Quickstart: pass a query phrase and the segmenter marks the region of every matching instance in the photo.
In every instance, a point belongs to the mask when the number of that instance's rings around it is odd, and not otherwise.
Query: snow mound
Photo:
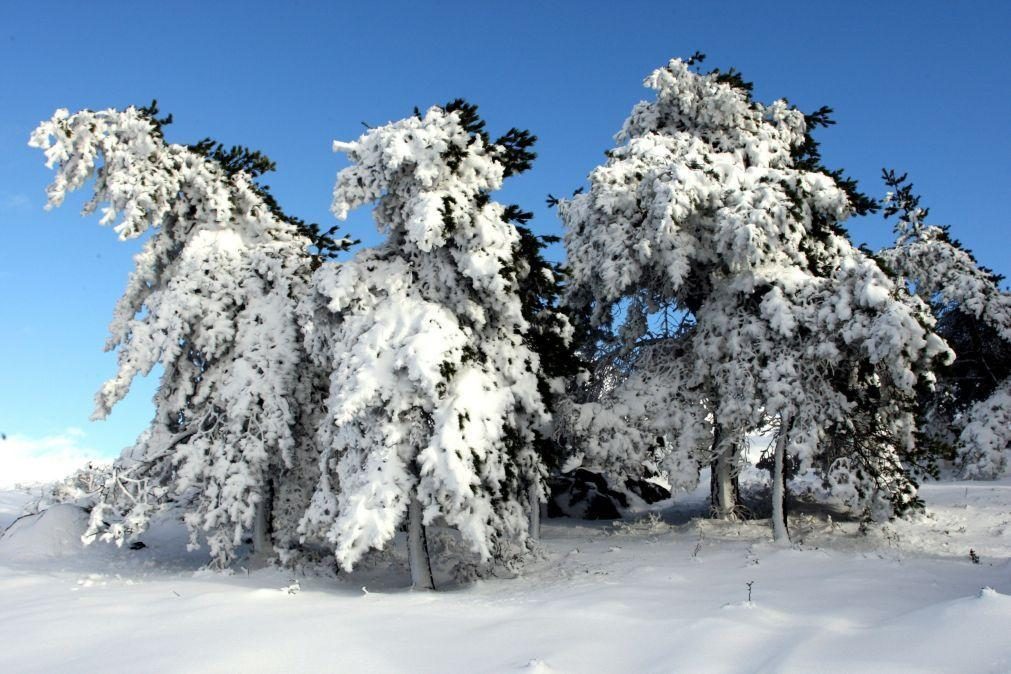
[[[20,517],[25,510],[27,505],[33,500],[37,500],[39,496],[29,489],[13,489],[9,490],[0,490],[0,538],[2,538],[4,530]]]
[[[4,532],[0,540],[0,559],[7,561],[36,561],[63,557],[79,554],[83,548],[81,537],[86,528],[89,516],[85,510],[75,505],[57,504],[39,513],[22,517],[13,522]]]

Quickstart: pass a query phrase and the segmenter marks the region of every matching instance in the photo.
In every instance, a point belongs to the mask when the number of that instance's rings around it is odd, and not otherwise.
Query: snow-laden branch
[[[95,418],[104,418],[128,392],[133,379],[161,365],[164,371],[155,401],[156,415],[151,427],[130,451],[135,460],[130,474],[146,478],[140,495],[120,489],[108,489],[106,507],[125,499],[127,509],[120,535],[141,530],[154,508],[195,492],[186,516],[194,544],[206,534],[216,559],[223,564],[252,525],[256,505],[264,499],[269,465],[284,466],[293,447],[293,397],[302,357],[293,311],[308,274],[307,241],[290,222],[278,218],[246,172],[229,173],[217,162],[188,147],[166,142],[151,115],[132,107],[125,110],[82,111],[73,115],[62,109],[32,133],[30,145],[43,149],[55,176],[48,190],[50,207],[62,204],[66,194],[92,181],[93,193],[84,213],[102,209],[101,224],[112,225],[122,240],[149,234],[113,316],[107,348],[117,350],[119,369],[97,394]]]

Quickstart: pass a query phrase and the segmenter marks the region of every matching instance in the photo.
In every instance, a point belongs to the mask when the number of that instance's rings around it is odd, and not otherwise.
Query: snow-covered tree
[[[547,429],[534,429],[534,447],[547,472],[556,476],[561,470],[567,454],[558,441],[554,429],[559,410],[573,381],[585,375],[585,363],[577,349],[576,326],[584,323],[569,317],[559,305],[566,278],[563,265],[546,261],[543,251],[547,245],[560,241],[560,237],[535,235],[526,224],[533,215],[512,206],[506,206],[506,218],[514,223],[520,238],[516,256],[517,282],[523,315],[529,325],[524,342],[538,357],[539,366],[536,371],[541,399],[551,419]],[[536,488],[529,491],[530,505],[530,537],[540,537],[540,499]]]
[[[830,123],[827,108],[806,116],[782,100],[764,106],[751,98],[751,86],[735,72],[694,73],[697,58],[672,61],[646,78],[657,99],[634,107],[605,163],[590,174],[590,190],[560,203],[572,278],[570,301],[584,307],[597,325],[611,325],[627,346],[641,351],[627,380],[590,409],[574,410],[575,425],[605,441],[587,443],[583,463],[624,465],[632,472],[645,457],[657,454],[674,487],[695,485],[701,465],[712,464],[713,509],[718,516],[733,517],[737,508],[734,478],[743,460],[746,434],[777,418],[782,436],[779,455],[789,451],[806,468],[818,468],[829,457],[828,470],[847,470],[866,498],[863,506],[889,501],[899,510],[917,501],[906,461],[915,450],[912,413],[917,386],[930,385],[932,360],[947,352],[943,342],[929,331],[932,321],[927,307],[894,284],[872,259],[850,244],[841,224],[850,214],[874,207],[848,179],[823,167],[811,130]],[[654,340],[657,312],[671,308],[680,313],[685,325],[673,338]]]
[[[162,128],[172,118],[158,119],[155,104],[149,107],[70,113],[61,109],[33,133],[30,144],[45,151],[48,166],[57,172],[48,190],[49,207],[61,205],[67,193],[93,181],[94,194],[83,212],[102,211],[101,225],[112,225],[122,241],[148,235],[114,315],[106,348],[118,352],[119,371],[97,393],[94,417],[101,420],[128,392],[134,379],[160,365],[164,370],[155,399],[155,418],[133,447],[124,451],[93,512],[88,535],[118,540],[142,531],[155,511],[180,506],[195,547],[205,537],[216,564],[228,564],[236,547],[252,534],[260,551],[271,554],[269,507],[279,473],[291,467],[301,403],[307,388],[301,336],[295,321],[295,306],[318,259],[347,244],[282,213],[271,194],[254,180],[274,165],[261,154],[205,141],[189,147],[165,142]]]
[[[879,253],[880,258],[920,297],[931,306],[937,321],[937,329],[957,354],[954,363],[940,371],[940,381],[935,391],[926,398],[920,422],[925,435],[938,442],[955,448],[957,466],[965,478],[996,478],[1006,470],[1011,446],[1011,294],[1000,288],[1002,277],[979,265],[972,253],[951,237],[949,227],[928,225],[929,210],[921,206],[905,176],[886,170],[883,177],[891,190],[886,199],[885,216],[897,215],[895,244]]]
[[[311,297],[305,304],[308,349],[320,366],[331,370],[328,415],[320,430],[321,478],[302,526],[306,535],[329,540],[341,566],[350,570],[367,550],[385,547],[406,518],[414,586],[433,587],[423,528],[437,518],[458,530],[473,551],[486,560],[510,555],[529,537],[529,504],[541,501],[543,468],[534,443],[548,420],[538,379],[539,359],[528,343],[531,333],[520,292],[530,265],[524,262],[521,236],[512,222],[519,213],[489,199],[505,177],[529,168],[533,136],[515,129],[491,142],[474,107],[458,101],[369,131],[352,143],[335,143],[336,150],[346,153],[352,164],[338,174],[332,210],[342,220],[351,209],[376,201],[375,221],[387,240],[339,266],[324,265],[315,275]],[[568,325],[562,321],[556,327],[563,339]]]

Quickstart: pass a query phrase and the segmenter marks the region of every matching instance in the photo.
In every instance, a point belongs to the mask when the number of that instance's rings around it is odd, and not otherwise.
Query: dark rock
[[[599,473],[580,468],[570,472],[548,478],[549,498],[547,510],[548,517],[570,517],[593,520],[609,520],[621,518],[621,509],[629,507],[627,494],[609,487],[607,479]]]
[[[634,479],[630,478],[625,480],[625,487],[631,492],[650,504],[671,498],[671,492],[664,487],[648,480],[644,479]]]

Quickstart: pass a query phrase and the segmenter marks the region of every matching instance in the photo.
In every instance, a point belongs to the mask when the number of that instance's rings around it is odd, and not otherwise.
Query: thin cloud
[[[99,450],[88,446],[85,440],[86,434],[78,428],[69,428],[61,433],[37,438],[20,435],[10,435],[0,441],[0,488],[9,488],[16,484],[31,484],[55,481],[66,477],[89,462],[108,463],[110,459]]]
[[[31,210],[31,201],[28,196],[18,193],[4,193],[0,195],[0,211],[15,212],[26,212]]]

